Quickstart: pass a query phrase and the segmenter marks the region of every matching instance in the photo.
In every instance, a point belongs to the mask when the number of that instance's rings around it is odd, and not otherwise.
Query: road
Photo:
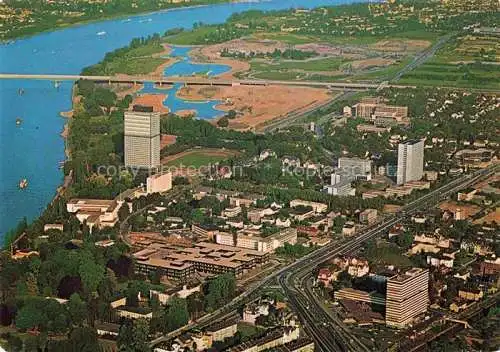
[[[406,205],[401,215],[393,217],[365,231],[354,239],[343,245],[334,244],[324,253],[314,252],[315,256],[304,263],[290,267],[279,275],[278,281],[289,298],[292,305],[301,319],[305,329],[315,341],[320,351],[368,351],[369,349],[346,328],[339,319],[329,313],[314,295],[309,281],[311,272],[317,265],[334,256],[351,253],[359,248],[367,241],[385,234],[390,227],[403,220],[404,217],[423,209],[433,206],[453,193],[467,187],[492,174],[497,168],[496,166],[489,169],[481,170],[469,175],[465,175],[437,189]]]
[[[455,35],[452,33],[440,38],[437,43],[435,43],[432,47],[425,50],[419,54],[407,65],[402,69],[393,77],[392,82],[396,82],[400,80],[403,75],[411,71],[417,67],[424,63],[434,55],[450,38]]]
[[[198,322],[187,325],[166,335],[151,341],[151,346],[168,340],[195,327],[204,327],[233,313],[237,307],[249,300],[261,289],[271,284],[276,278],[290,300],[291,304],[296,310],[307,331],[315,341],[320,351],[344,351],[343,347],[338,347],[342,338],[334,336],[328,326],[338,326],[338,322],[328,321],[326,326],[321,327],[316,320],[315,314],[311,315],[309,310],[312,303],[299,289],[304,284],[295,280],[306,278],[317,265],[337,255],[353,252],[358,249],[369,240],[383,234],[394,225],[402,220],[407,215],[437,203],[447,198],[452,193],[469,186],[481,179],[490,175],[498,169],[497,165],[486,169],[477,171],[468,175],[464,175],[404,206],[403,211],[400,215],[393,216],[380,223],[368,227],[354,238],[343,244],[333,242],[303,257],[283,268],[248,286],[246,291],[218,310],[201,318]],[[340,328],[344,338],[347,332]],[[354,344],[358,344],[353,338]]]
[[[380,85],[376,83],[356,83],[336,81],[332,82],[298,81],[274,80],[226,80],[218,78],[186,77],[169,77],[148,75],[140,76],[93,76],[73,75],[51,74],[28,74],[0,73],[0,79],[20,79],[39,80],[62,81],[76,81],[80,79],[92,80],[92,81],[108,83],[129,83],[134,84],[148,82],[156,84],[172,84],[179,83],[189,85],[211,85],[234,86],[244,85],[257,86],[277,85],[296,86],[304,86],[321,87],[330,89],[351,90],[356,90],[360,91],[373,89],[377,89]],[[415,86],[403,85],[389,85],[386,87],[399,88],[415,88]]]
[[[271,132],[275,130],[289,126],[317,111],[338,101],[341,101],[350,97],[356,93],[355,91],[349,90],[343,92],[325,103],[319,106],[314,106],[311,110],[294,114],[290,114],[280,119],[276,119],[276,120],[261,128],[259,132],[265,133],[267,132]]]

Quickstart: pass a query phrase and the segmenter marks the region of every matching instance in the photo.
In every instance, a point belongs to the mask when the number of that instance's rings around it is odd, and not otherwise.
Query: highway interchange
[[[277,281],[283,290],[302,323],[305,331],[315,340],[317,351],[331,352],[338,351],[369,351],[370,349],[354,336],[332,312],[328,312],[311,290],[310,280],[313,269],[330,258],[340,255],[354,252],[371,239],[382,236],[393,226],[408,216],[423,209],[429,209],[448,197],[452,194],[494,174],[498,169],[498,164],[491,167],[461,176],[442,186],[405,205],[397,215],[386,217],[383,221],[366,228],[356,236],[343,243],[333,242],[301,258],[289,265],[248,286],[245,291],[223,307],[205,316],[195,323],[187,325],[166,335],[155,339],[151,342],[151,346],[157,345],[195,327],[202,328],[234,314],[238,307],[256,297],[257,292]]]

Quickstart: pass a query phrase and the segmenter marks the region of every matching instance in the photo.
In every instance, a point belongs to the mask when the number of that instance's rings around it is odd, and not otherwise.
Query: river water
[[[64,141],[60,134],[66,121],[58,113],[71,109],[71,82],[64,82],[57,88],[50,81],[0,80],[0,238],[24,216],[30,220],[39,215],[54,195],[63,178],[59,163],[64,160]],[[50,74],[78,74],[85,67],[99,62],[107,52],[126,45],[134,38],[164,32],[169,29],[181,27],[190,29],[195,21],[211,24],[224,22],[231,14],[253,9],[266,10],[276,10],[297,7],[308,8],[354,2],[354,0],[272,0],[257,2],[241,2],[172,10],[87,24],[41,34],[0,46],[0,73]],[[195,103],[201,117],[209,118],[219,114],[213,107],[218,102],[183,102],[171,94],[165,103],[173,111],[192,108]],[[196,67],[186,58],[165,71],[169,74],[190,74],[194,71],[205,72],[215,69],[211,74],[216,74],[218,69],[224,70],[224,67]],[[23,190],[18,189],[19,180],[28,178],[29,186]],[[173,54],[180,56],[186,56],[185,49],[177,48]],[[22,118],[21,126],[16,126],[16,118]],[[155,89],[146,85],[145,90]],[[25,92],[20,94],[20,88]]]

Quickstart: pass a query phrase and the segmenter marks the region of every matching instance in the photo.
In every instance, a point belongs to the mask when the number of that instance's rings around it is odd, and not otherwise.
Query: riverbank
[[[124,13],[109,15],[104,15],[101,17],[72,22],[60,23],[54,23],[52,27],[48,28],[40,28],[40,29],[29,27],[31,31],[28,33],[16,33],[12,35],[1,36],[0,41],[1,44],[7,44],[13,41],[29,38],[41,34],[91,24],[111,20],[115,20],[126,19],[132,16],[145,16],[163,12],[166,12],[185,9],[203,7],[232,2],[244,2],[244,0],[195,0],[198,2],[195,5],[183,2],[173,3],[169,3],[164,9],[147,9],[136,11],[132,11]]]

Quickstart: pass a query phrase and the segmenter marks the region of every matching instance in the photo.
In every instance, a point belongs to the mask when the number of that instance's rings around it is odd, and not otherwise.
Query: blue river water
[[[63,176],[58,164],[64,159],[64,141],[60,134],[66,121],[58,113],[71,109],[71,82],[62,83],[57,89],[50,81],[0,80],[0,238],[24,216],[30,220],[39,215],[54,196],[57,187],[61,184]],[[0,73],[63,74],[78,74],[85,67],[99,62],[107,52],[126,45],[134,38],[163,32],[172,28],[191,28],[194,23],[200,21],[207,24],[222,23],[232,14],[248,10],[276,10],[301,7],[308,8],[354,2],[354,0],[270,0],[266,1],[236,2],[208,6],[178,9],[81,25],[17,40],[13,43],[0,45]],[[185,55],[184,48],[176,48],[172,54],[185,57],[181,61],[168,68],[166,73],[188,75],[195,72],[214,74],[226,69],[222,64],[215,67],[193,64]],[[191,108],[195,103],[201,117],[212,117],[217,115],[213,102],[183,102],[175,98],[175,94],[170,94],[165,103],[174,111]],[[24,190],[19,190],[18,185],[22,178],[28,178],[29,186]],[[20,126],[16,126],[16,117],[24,121]],[[24,94],[19,94],[20,89],[24,89]],[[174,92],[179,87],[173,87]]]

